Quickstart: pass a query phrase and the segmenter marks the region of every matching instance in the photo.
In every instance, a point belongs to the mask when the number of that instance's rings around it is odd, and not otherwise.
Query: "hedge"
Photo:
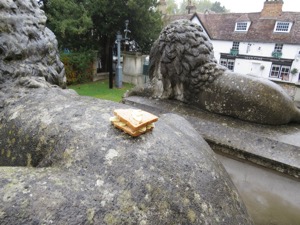
[[[60,53],[60,58],[63,63],[64,63],[67,81],[67,84],[77,84],[92,81],[93,77],[93,64],[97,53],[94,51],[80,51],[82,52],[77,52],[65,53],[67,52]]]

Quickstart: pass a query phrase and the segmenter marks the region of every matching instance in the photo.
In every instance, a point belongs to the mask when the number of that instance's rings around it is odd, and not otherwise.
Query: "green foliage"
[[[129,0],[127,4],[128,9],[126,17],[130,20],[129,28],[131,31],[130,37],[134,38],[138,43],[142,49],[145,54],[149,52],[153,42],[156,40],[162,28],[161,14],[155,10],[156,0]]]
[[[104,50],[106,46],[114,44],[116,33],[119,31],[123,32],[125,27],[124,22],[125,20],[129,20],[129,29],[131,32],[128,37],[135,39],[142,48],[143,52],[148,52],[153,41],[157,38],[162,27],[161,14],[155,10],[157,4],[156,0],[128,0],[124,1],[116,0],[90,0],[89,9],[94,26],[95,37],[99,37],[105,42],[105,46],[102,46]]]
[[[167,7],[166,9],[166,13],[169,15],[175,14],[179,13],[178,7],[175,1],[176,0],[166,0]]]
[[[93,76],[93,63],[96,57],[96,53],[92,51],[81,51],[83,52],[65,53],[61,53],[60,56],[62,62],[64,63],[67,80],[67,84],[74,84],[87,82],[92,80]]]
[[[56,34],[58,40],[64,47],[73,48],[78,48],[81,46],[75,46],[79,42],[76,40],[80,39],[89,31],[93,24],[88,11],[85,7],[83,2],[79,2],[75,0],[49,0],[46,4],[47,13],[48,21],[48,25],[52,31]]]
[[[149,51],[152,43],[158,36],[162,27],[161,14],[155,10],[157,0],[48,0],[44,9],[48,18],[48,26],[56,35],[59,42],[60,48],[80,49],[82,48],[102,50],[102,56],[107,56],[109,46],[112,46],[115,40],[116,34],[119,31],[123,32],[125,27],[124,22],[127,18],[130,22],[128,29],[131,30],[129,37],[135,39],[145,52]]]
[[[80,95],[85,96],[89,96],[97,98],[109,100],[117,102],[120,102],[122,99],[122,97],[127,90],[129,90],[135,86],[133,84],[123,83],[123,87],[121,88],[117,88],[109,89],[109,84],[108,80],[104,80],[106,81],[100,81],[77,85],[71,85],[67,87],[74,90]]]
[[[224,13],[230,11],[226,9],[225,6],[221,6],[221,3],[217,1],[213,3],[210,9],[215,12],[218,13]]]
[[[297,68],[293,68],[291,71],[291,75],[292,74],[294,75],[298,73],[298,69]]]

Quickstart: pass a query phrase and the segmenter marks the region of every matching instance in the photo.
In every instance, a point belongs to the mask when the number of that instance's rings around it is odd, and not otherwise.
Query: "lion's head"
[[[214,57],[213,51],[213,47],[207,36],[203,31],[202,27],[187,20],[177,20],[164,28],[160,34],[159,38],[155,42],[150,53],[150,74],[149,74],[154,90],[154,96],[161,98],[172,98],[183,101],[187,101],[192,96],[205,86],[214,81],[216,77],[221,75],[226,70],[222,66],[218,65]]]

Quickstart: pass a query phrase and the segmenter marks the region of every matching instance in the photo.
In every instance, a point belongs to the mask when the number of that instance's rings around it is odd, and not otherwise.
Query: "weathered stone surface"
[[[0,224],[154,224],[252,224],[244,205],[227,174],[207,144],[188,122],[179,116],[168,114],[161,116],[154,130],[137,138],[133,138],[113,127],[109,120],[114,109],[129,107],[117,103],[80,96],[69,90],[63,90],[56,85],[64,86],[63,67],[58,58],[56,40],[52,33],[44,27],[44,17],[34,0],[7,1],[0,2],[0,13],[4,12],[0,20],[1,34],[1,43],[6,44],[1,52],[0,119]],[[37,37],[42,37],[46,40],[28,42],[31,50],[24,45],[19,45],[23,53],[19,59],[15,46],[16,42],[10,42],[10,37],[26,37],[31,34],[26,32],[26,27],[34,30]],[[5,25],[6,21],[14,21],[15,30]],[[39,55],[43,50],[49,53]]]
[[[273,125],[286,124],[290,122],[300,122],[300,111],[285,91],[278,85],[266,79],[252,76],[226,72],[203,90],[200,90],[198,96],[190,102],[202,108],[212,112],[216,112],[220,114],[229,115],[236,118],[253,122],[264,124],[269,124]]]
[[[243,121],[230,117],[217,114],[213,114],[209,112],[175,100],[159,100],[138,96],[132,96],[123,99],[124,104],[131,105],[146,110],[159,116],[159,115],[171,112],[182,116],[189,121],[198,132],[209,144],[214,151],[221,152],[232,157],[247,161],[290,176],[300,179],[300,124],[292,123],[285,125],[273,126],[275,125],[264,125]]]
[[[10,86],[19,84],[23,86],[33,87],[49,86],[49,84],[58,85],[64,88],[66,81],[64,74],[64,67],[57,53],[57,41],[54,34],[49,29],[45,27],[46,19],[45,13],[41,10],[37,10],[38,8],[37,1],[33,0],[28,0],[24,1],[20,0],[1,0],[0,5],[0,59],[1,63],[0,72],[0,87],[2,90],[7,88],[8,82],[12,82]]]
[[[236,74],[217,64],[213,54],[213,47],[201,27],[187,20],[179,20],[172,23],[163,29],[158,39],[154,44],[150,54],[150,71],[151,85],[147,91],[152,97],[164,99],[175,99],[195,105],[200,108],[205,109],[211,112],[222,114],[253,122],[265,124],[285,124],[291,122],[300,122],[300,110],[296,107],[291,99],[284,91],[281,87],[266,79],[253,77],[249,75]],[[145,95],[144,91],[133,90],[131,94]]]
[[[0,167],[0,195],[3,199],[0,203],[0,224],[11,224],[52,223],[59,224],[86,224],[90,222],[98,224],[252,224],[247,217],[247,213],[238,195],[222,165],[216,159],[214,153],[188,122],[180,117],[170,114],[162,116],[153,131],[138,138],[132,138],[116,129],[109,122],[113,109],[127,106],[90,98],[83,98],[58,89],[35,89],[33,92],[23,97],[12,105],[7,106],[1,114],[0,138],[1,164],[11,167]],[[33,165],[38,168],[12,167]]]

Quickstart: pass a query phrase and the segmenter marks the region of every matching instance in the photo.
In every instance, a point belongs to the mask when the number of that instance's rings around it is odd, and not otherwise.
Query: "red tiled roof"
[[[242,21],[240,22],[249,21],[250,21],[250,17],[249,19],[248,14],[243,14],[243,15],[239,17],[236,21],[236,22],[240,21],[238,22]]]
[[[189,18],[191,19],[195,16],[197,16],[212,40],[220,40],[252,42],[265,42],[293,44],[300,44],[300,12],[282,12],[281,15],[275,18],[262,18],[260,12],[256,13],[227,13],[221,14],[217,13],[211,14],[196,13]],[[275,27],[276,21],[289,22],[293,23],[290,33],[283,33],[273,32]],[[240,21],[244,21],[247,19],[251,20],[251,24],[247,32],[235,32],[235,26],[236,22]]]
[[[176,20],[185,19],[190,20],[193,14],[177,14],[175,15],[165,15],[163,19],[165,25],[166,25]]]

